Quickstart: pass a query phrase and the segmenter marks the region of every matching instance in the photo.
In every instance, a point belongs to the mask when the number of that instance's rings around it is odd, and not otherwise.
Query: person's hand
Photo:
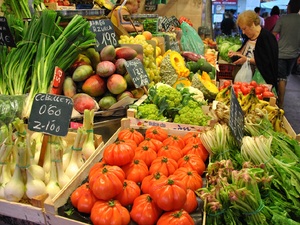
[[[231,50],[229,50],[228,55],[230,58],[236,54],[238,54],[238,53]]]

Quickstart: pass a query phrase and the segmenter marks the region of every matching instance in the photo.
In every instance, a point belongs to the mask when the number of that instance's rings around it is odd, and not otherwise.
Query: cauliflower
[[[198,102],[202,104],[207,104],[206,99],[205,101],[204,96],[202,92],[203,91],[201,91],[198,89],[194,87],[190,86],[189,87],[185,87],[187,90],[188,88],[189,93],[190,93],[192,98]]]
[[[144,119],[154,120],[161,121],[167,121],[167,117],[166,119],[160,112],[157,106],[158,105],[152,104],[143,104],[139,106],[138,105],[137,112],[137,118]]]
[[[177,116],[176,114],[173,122],[178,123],[196,125],[200,126],[204,126],[208,125],[208,121],[212,118],[206,115],[205,115],[200,104],[196,101],[192,100],[189,100],[186,105],[179,110]]]

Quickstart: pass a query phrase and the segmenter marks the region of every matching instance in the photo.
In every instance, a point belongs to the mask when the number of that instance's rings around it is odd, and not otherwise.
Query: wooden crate
[[[33,222],[39,224],[46,224],[44,209],[44,202],[48,195],[44,195],[42,196],[37,196],[33,199],[28,201],[22,200],[19,202],[11,202],[6,200],[0,199],[0,214],[6,216],[11,217],[22,220]],[[95,144],[96,150],[91,157],[87,160],[83,166],[90,163],[90,158],[92,158],[99,153],[101,148],[104,144],[102,140],[102,135],[95,135]],[[68,132],[68,134],[63,138],[70,147],[74,141],[76,134],[75,132]],[[33,132],[28,130],[28,134]],[[60,223],[55,223],[58,224]]]
[[[76,225],[87,224],[82,222],[73,220],[62,216],[58,215],[58,208],[66,204],[72,192],[79,186],[80,186],[87,177],[90,170],[93,165],[101,160],[103,156],[103,150],[109,145],[113,143],[117,140],[119,132],[124,129],[129,128],[135,128],[139,129],[142,133],[149,127],[145,126],[140,126],[136,127],[134,122],[134,118],[123,118],[121,121],[121,126],[113,135],[104,145],[101,149],[99,153],[89,160],[89,164],[87,164],[83,167],[80,170],[77,174],[72,180],[58,195],[54,197],[52,202],[46,201],[44,205],[45,211],[45,217],[47,225],[55,225],[59,224],[70,225]],[[165,128],[169,134],[183,135],[185,134],[190,131],[185,130],[181,130],[169,128]]]

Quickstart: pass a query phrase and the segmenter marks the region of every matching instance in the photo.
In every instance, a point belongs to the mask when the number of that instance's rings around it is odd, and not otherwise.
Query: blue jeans
[[[292,59],[278,59],[278,80],[287,80],[287,76],[291,74],[292,69],[297,59],[298,58],[294,58]]]

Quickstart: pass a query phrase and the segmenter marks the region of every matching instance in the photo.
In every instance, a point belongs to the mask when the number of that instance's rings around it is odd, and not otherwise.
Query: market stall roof
[[[286,9],[288,4],[289,0],[272,0],[274,1],[262,2],[261,4],[261,8],[273,9],[272,8],[274,7],[272,6],[277,6],[281,9]]]

